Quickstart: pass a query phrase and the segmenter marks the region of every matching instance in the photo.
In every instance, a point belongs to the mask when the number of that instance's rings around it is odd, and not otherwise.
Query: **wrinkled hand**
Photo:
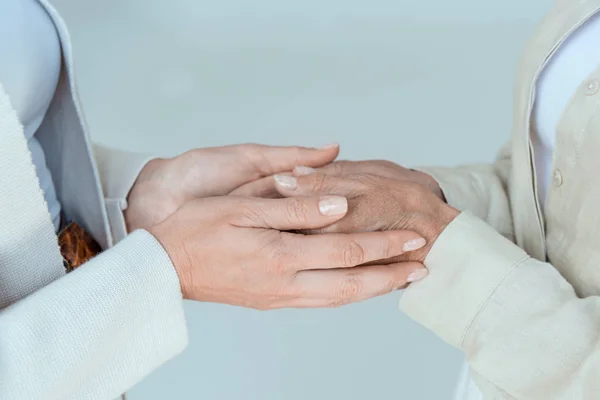
[[[368,161],[337,161],[315,170],[312,166],[296,166],[294,170],[294,175],[296,176],[309,174],[315,172],[320,172],[327,175],[340,176],[344,176],[362,174],[374,175],[402,181],[418,183],[426,187],[440,199],[444,199],[443,193],[437,182],[429,175],[424,172],[408,169],[392,162],[383,160],[372,160]],[[271,194],[275,191],[268,186],[274,187],[274,182],[272,178],[268,177],[260,180],[248,183],[235,190],[232,194],[241,196],[262,197],[276,197]]]
[[[421,247],[426,243],[417,233],[406,231],[398,231],[308,236],[281,231],[316,229],[336,223],[347,213],[348,203],[343,197],[310,197],[272,200],[226,196],[191,201],[161,223],[149,229],[168,252],[180,279],[182,292],[185,298],[248,307],[262,310],[289,307],[335,307],[384,294],[426,276],[426,271],[421,263],[411,262],[390,265],[356,266],[402,254]]]
[[[275,179],[277,189],[284,197],[303,196],[311,196],[324,194],[344,196],[348,199],[350,212],[342,219],[324,228],[310,231],[309,233],[336,232],[364,232],[394,230],[410,230],[418,233],[427,240],[427,246],[416,252],[389,261],[397,262],[405,260],[424,262],[425,258],[436,239],[450,222],[458,215],[458,211],[449,206],[439,198],[429,186],[410,180],[402,180],[364,173],[341,176],[331,175],[321,172],[313,172],[300,167],[299,171],[310,174],[296,177],[285,175],[277,175]]]
[[[188,201],[195,198],[226,195],[243,185],[277,173],[292,171],[295,165],[304,164],[313,167],[320,167],[333,161],[339,153],[339,146],[332,145],[319,149],[296,147],[279,147],[251,144],[239,145],[192,150],[171,159],[156,159],[149,162],[140,174],[128,196],[128,206],[125,212],[125,216],[129,231],[147,228],[165,219]]]

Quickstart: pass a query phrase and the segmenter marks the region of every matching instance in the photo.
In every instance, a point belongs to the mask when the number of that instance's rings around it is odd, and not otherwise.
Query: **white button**
[[[553,173],[553,181],[556,187],[557,186],[561,186],[563,183],[563,178],[562,174],[559,169],[555,169]]]
[[[591,96],[595,95],[600,89],[600,81],[595,79],[586,82],[586,95]]]

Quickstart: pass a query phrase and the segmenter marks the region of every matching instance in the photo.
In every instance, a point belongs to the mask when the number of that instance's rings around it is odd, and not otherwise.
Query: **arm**
[[[127,228],[123,211],[127,208],[127,197],[137,178],[142,170],[153,157],[125,151],[110,148],[98,145],[94,145],[94,155],[99,171],[105,199],[111,232],[115,243],[124,238],[127,234]]]
[[[421,234],[427,241],[427,246],[417,251],[390,261],[423,260],[429,271],[429,277],[408,287],[402,297],[401,307],[409,316],[430,329],[449,343],[464,351],[481,387],[489,399],[600,399],[600,296],[579,298],[572,287],[552,265],[535,260],[485,222],[468,212],[462,213],[442,202],[430,188],[418,183],[387,178],[370,174],[341,176],[314,173],[296,178],[293,185],[278,185],[279,192],[285,197],[315,195],[325,193],[348,196],[349,214],[343,219],[327,227],[325,232],[340,232],[409,229]],[[472,177],[471,182],[478,182],[476,187],[488,191],[494,184]],[[473,196],[481,202],[470,205],[482,210],[481,204],[493,204],[482,200],[481,193],[474,191]],[[502,215],[492,209],[491,214]]]
[[[600,392],[600,296],[579,298],[572,287],[552,265],[532,259],[522,250],[479,219],[468,213],[463,213],[446,228],[434,244],[425,261],[430,273],[427,279],[409,287],[401,300],[401,309],[414,319],[430,329],[452,345],[463,350],[481,388],[489,398],[518,399],[597,399]]]
[[[0,399],[86,399],[115,398],[163,363],[183,350],[187,343],[187,338],[179,280],[168,256],[153,236],[142,230],[131,235],[113,248],[101,254],[74,272],[52,283],[0,312]]]
[[[471,165],[456,167],[426,167],[418,169],[433,177],[440,186],[448,204],[461,211],[468,211],[489,224],[504,236],[512,240],[514,235],[508,195],[508,182],[512,160],[510,150],[510,144],[506,144],[501,151],[496,162],[492,164]]]

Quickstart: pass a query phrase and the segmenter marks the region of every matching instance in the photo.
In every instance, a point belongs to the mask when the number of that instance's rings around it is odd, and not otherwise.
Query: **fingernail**
[[[339,144],[337,143],[332,143],[324,146],[322,146],[318,149],[323,150],[325,150],[333,148],[339,147]]]
[[[286,175],[276,175],[275,174],[274,179],[276,183],[277,184],[283,188],[287,189],[292,190],[296,189],[297,185],[297,179],[294,177]]]
[[[299,175],[309,175],[317,171],[313,168],[304,166],[296,166],[295,168],[295,172]]]
[[[426,242],[426,240],[422,238],[420,238],[416,239],[410,240],[405,243],[403,247],[403,251],[408,252],[412,251],[417,250],[425,246]]]
[[[346,213],[348,208],[347,198],[341,197],[323,197],[319,202],[319,209],[322,215],[329,216],[338,216]]]
[[[413,271],[407,278],[407,282],[414,282],[419,281],[425,278],[428,274],[428,270],[423,268],[422,269],[418,269]]]

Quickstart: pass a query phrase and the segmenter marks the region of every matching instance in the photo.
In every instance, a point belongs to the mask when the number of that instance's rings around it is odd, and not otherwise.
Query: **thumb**
[[[298,197],[279,199],[251,199],[246,209],[241,211],[236,219],[236,225],[245,227],[277,229],[286,231],[293,230],[316,229],[331,225],[345,216],[348,209],[348,203],[346,197],[332,196],[323,196],[321,197]]]
[[[332,144],[319,148],[311,148],[295,146],[283,147],[277,146],[253,145],[252,150],[247,153],[253,165],[258,171],[263,176],[273,175],[278,173],[292,171],[296,165],[302,165],[317,168],[328,164],[334,161],[339,154],[339,144]]]

